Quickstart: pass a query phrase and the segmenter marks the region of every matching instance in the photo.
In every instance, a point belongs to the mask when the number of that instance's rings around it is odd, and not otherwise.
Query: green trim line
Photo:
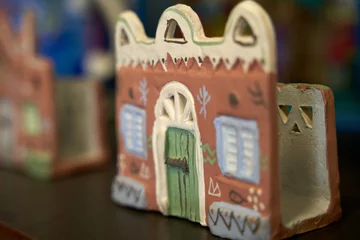
[[[214,156],[216,152],[216,150],[212,150],[209,144],[208,143],[204,145],[201,145],[201,147],[204,153],[209,153],[210,155],[210,156],[214,157]]]
[[[148,42],[142,41],[138,41],[135,36],[130,26],[126,20],[126,19],[123,18],[119,18],[118,21],[123,22],[127,27],[130,31],[131,35],[133,36],[133,38],[137,44],[151,45],[155,43],[155,41],[153,40]]]

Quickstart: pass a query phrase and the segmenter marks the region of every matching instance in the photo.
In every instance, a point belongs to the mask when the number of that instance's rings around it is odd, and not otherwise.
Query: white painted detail
[[[120,169],[121,174],[125,174],[124,173],[127,167],[125,159],[125,155],[122,153],[118,155],[118,162]]]
[[[262,210],[265,210],[265,205],[262,203],[259,204],[260,210],[264,211]]]
[[[249,189],[249,195],[247,196],[247,200],[249,203],[253,203],[252,208],[256,211],[262,210],[261,211],[265,210],[265,204],[262,202],[261,201],[260,195],[262,195],[262,189],[260,188],[256,189],[252,187],[250,188]]]
[[[148,80],[144,79],[140,82],[139,90],[141,94],[140,101],[145,107],[147,104],[147,96],[149,92],[149,89],[147,85],[147,81]]]
[[[199,91],[199,95],[198,93],[197,98],[201,105],[202,106],[199,113],[201,116],[202,114],[204,115],[204,119],[206,119],[207,111],[206,105],[210,102],[211,98],[211,97],[208,92],[204,84],[200,89]]]
[[[217,197],[221,197],[221,192],[218,182],[215,183],[217,184],[214,184],[214,180],[210,177],[209,184],[208,195]]]
[[[227,155],[225,156],[226,162],[227,170],[229,173],[236,174],[237,171],[238,153],[237,135],[236,128],[232,126],[231,126],[226,125],[222,126],[222,136],[223,142],[222,140],[224,152]]]
[[[253,1],[248,0],[240,3],[233,9],[226,24],[225,32],[223,37],[209,38],[205,36],[199,17],[190,7],[180,4],[170,7],[164,11],[159,21],[155,38],[150,38],[146,35],[142,24],[136,14],[130,11],[123,12],[119,17],[116,28],[116,49],[117,67],[130,66],[135,67],[140,63],[144,69],[160,61],[165,71],[167,70],[165,61],[169,53],[174,63],[175,59],[194,58],[201,65],[199,59],[203,60],[206,57],[210,57],[214,69],[222,59],[229,70],[239,58],[243,62],[244,70],[247,71],[250,64],[255,60],[262,62],[265,71],[275,73],[276,71],[275,42],[274,32],[271,21],[268,15],[258,4]],[[180,28],[186,41],[169,41],[164,37],[169,26],[168,21],[175,21]],[[240,19],[244,19],[249,24],[256,39],[255,44],[245,44],[239,43],[239,39],[246,43],[250,43],[247,38],[239,35]],[[128,38],[128,44],[122,44],[122,33],[125,32]]]
[[[140,170],[140,174],[139,174],[141,178],[146,179],[144,180],[149,180],[151,178],[151,174],[150,171],[149,166],[148,166],[144,163],[142,163],[141,166]]]
[[[190,131],[194,134],[195,138],[196,164],[198,179],[199,202],[200,216],[200,223],[205,226],[206,225],[205,196],[204,170],[203,165],[203,155],[201,147],[200,134],[198,126],[193,96],[186,86],[177,82],[170,82],[163,87],[160,93],[160,95],[155,106],[155,123],[154,123],[152,140],[156,179],[156,197],[157,203],[161,212],[166,215],[168,211],[169,202],[168,201],[168,191],[167,184],[165,159],[164,152],[166,131],[170,127],[175,127]]]

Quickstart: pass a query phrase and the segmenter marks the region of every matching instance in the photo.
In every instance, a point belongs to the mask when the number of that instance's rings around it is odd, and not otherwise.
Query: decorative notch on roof
[[[127,11],[120,15],[117,25],[116,36],[118,39],[116,48],[117,62],[117,67],[138,67],[140,63],[142,68],[155,67],[160,63],[166,72],[170,69],[166,60],[169,55],[176,66],[184,66],[189,67],[188,63],[189,59],[194,59],[200,67],[210,67],[207,65],[204,66],[204,60],[209,59],[210,65],[214,70],[224,65],[228,69],[237,68],[240,61],[244,72],[253,70],[252,66],[257,65],[266,72],[276,73],[275,41],[274,32],[272,24],[268,15],[256,2],[246,0],[240,3],[233,9],[226,24],[225,32],[223,37],[209,38],[205,36],[202,25],[198,16],[190,7],[180,4],[170,7],[164,11],[159,21],[155,38],[149,38],[145,33],[143,25],[137,16],[132,11]],[[126,39],[124,36],[124,31],[127,35]]]

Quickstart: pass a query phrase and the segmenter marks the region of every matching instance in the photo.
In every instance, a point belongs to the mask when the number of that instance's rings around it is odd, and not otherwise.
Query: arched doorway
[[[155,106],[155,120],[153,132],[153,153],[155,165],[156,179],[156,193],[157,203],[162,213],[164,214],[187,218],[200,223],[206,225],[204,180],[203,159],[201,148],[200,133],[198,128],[193,96],[185,85],[177,82],[172,82],[165,85],[162,90]]]

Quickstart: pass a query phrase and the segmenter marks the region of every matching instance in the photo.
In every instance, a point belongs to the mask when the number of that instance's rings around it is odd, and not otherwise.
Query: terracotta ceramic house
[[[192,9],[184,5],[177,5],[166,9],[160,18],[155,39],[146,36],[141,22],[133,12],[128,11],[121,14],[116,27],[118,91],[116,98],[119,147],[118,162],[119,171],[113,183],[112,198],[117,203],[134,208],[159,211],[165,215],[181,217],[209,227],[213,234],[232,239],[280,239],[322,227],[338,219],[341,214],[339,193],[333,94],[327,87],[306,85],[276,85],[276,72],[275,38],[271,21],[263,9],[253,1],[244,1],[236,6],[230,14],[223,38],[207,38],[204,34],[199,18]]]
[[[100,83],[87,81],[54,81],[51,62],[35,53],[35,41],[34,16],[29,12],[25,15],[20,32],[16,33],[12,31],[6,13],[1,10],[0,15],[0,165],[9,168],[22,170],[32,176],[40,178],[51,178],[72,173],[79,170],[98,166],[104,163],[108,153],[105,141],[103,116],[101,107],[102,101],[102,89]]]

